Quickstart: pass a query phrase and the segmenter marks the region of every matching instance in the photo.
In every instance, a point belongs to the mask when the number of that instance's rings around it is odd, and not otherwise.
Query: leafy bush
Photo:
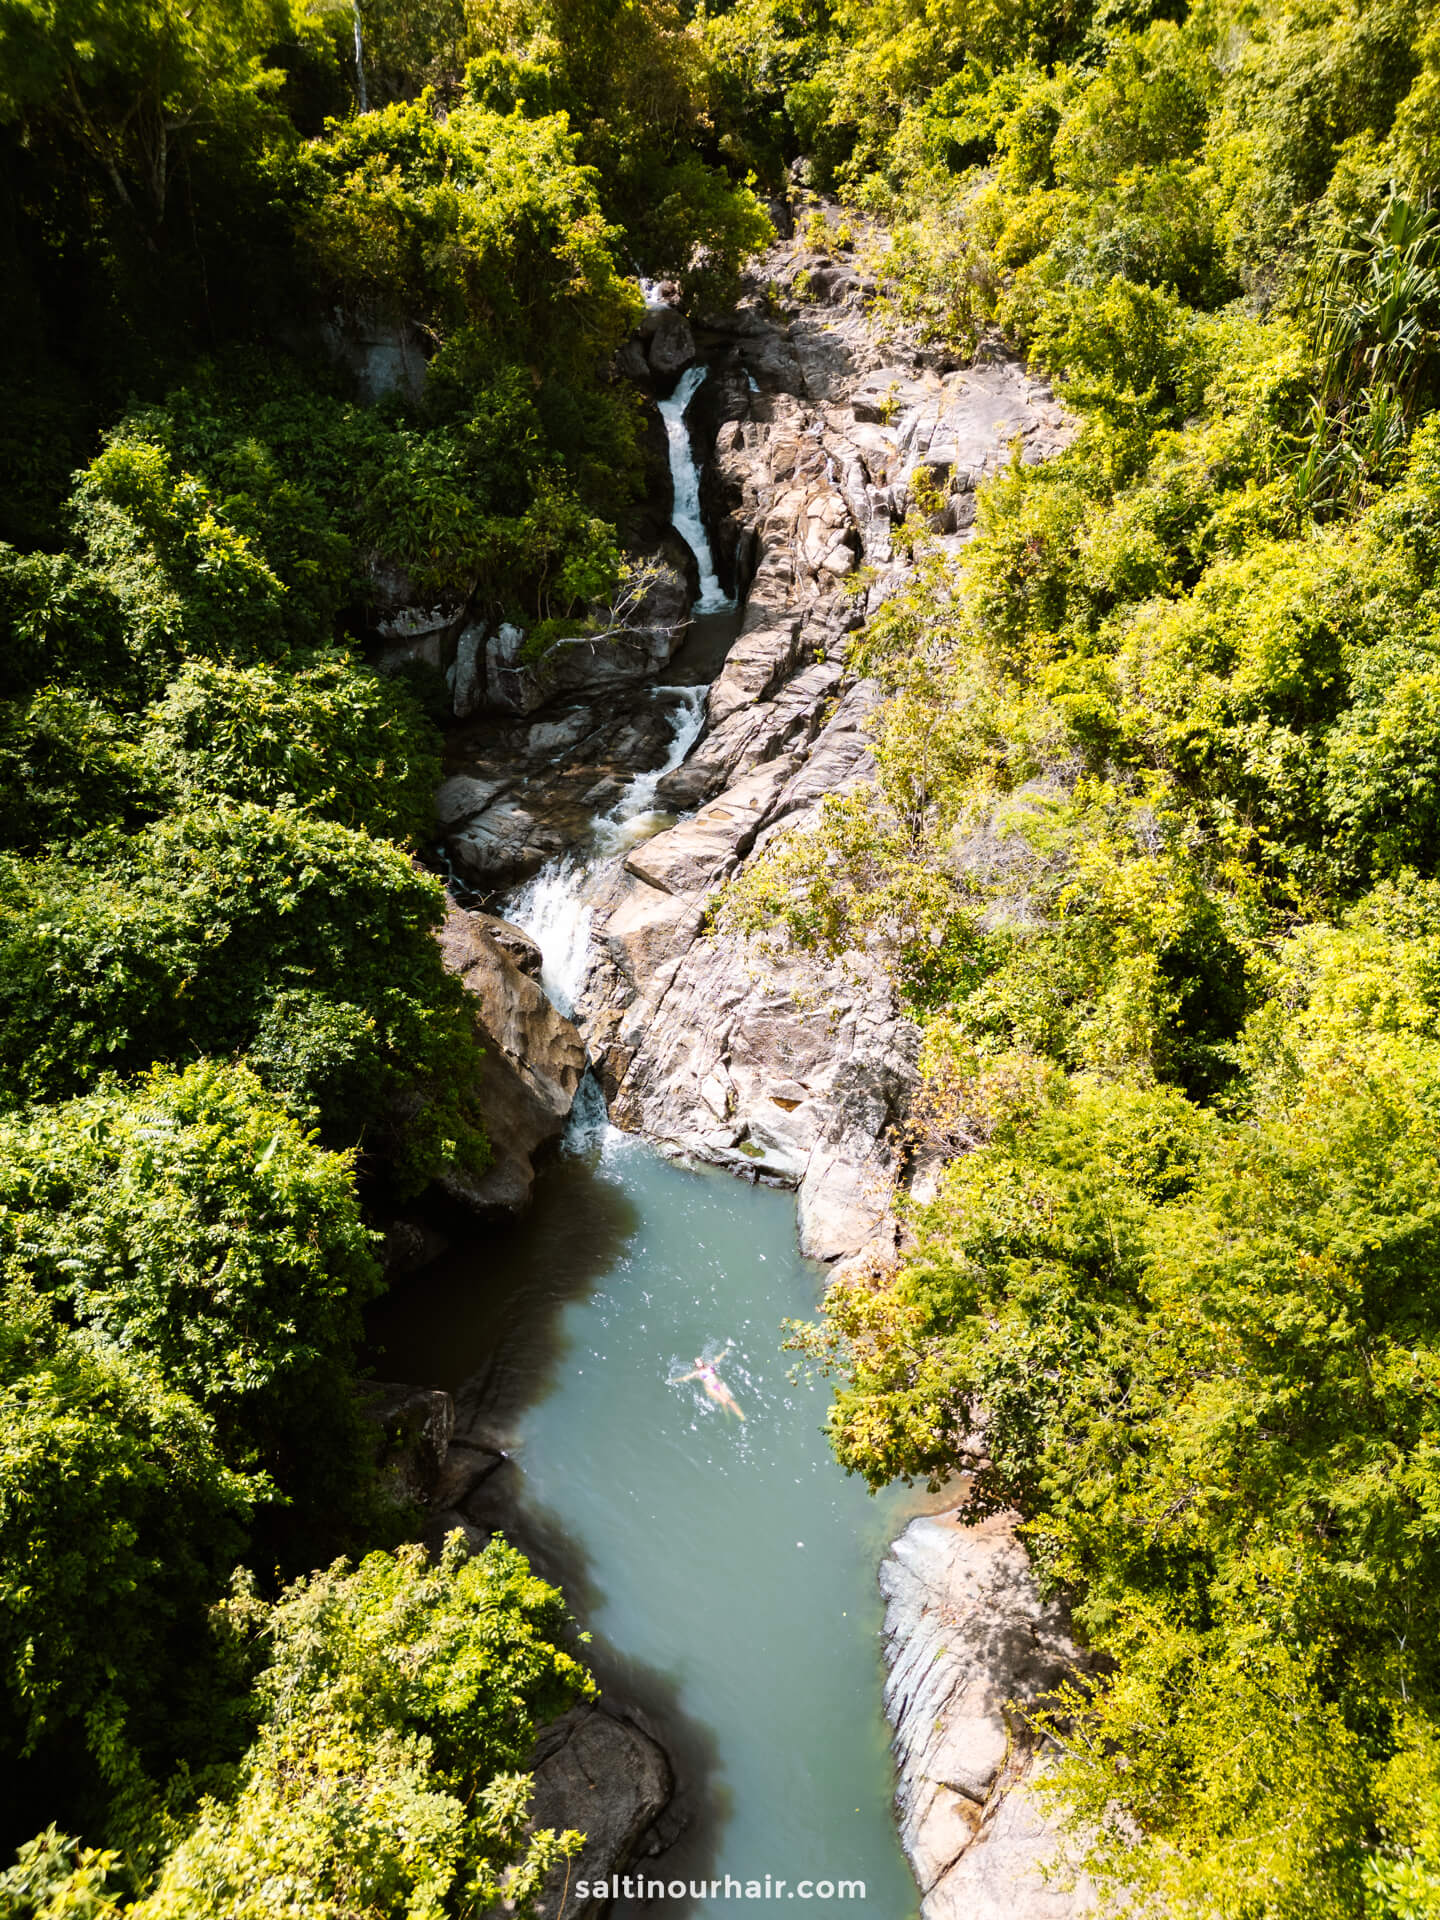
[[[640,316],[639,292],[619,276],[615,256],[619,235],[602,217],[592,175],[576,164],[576,142],[561,115],[532,119],[465,104],[440,122],[423,102],[399,104],[333,127],[327,140],[304,150],[299,177],[306,206],[301,228],[324,279],[345,301],[421,321],[440,332],[482,320],[492,350],[503,362],[539,352],[558,372],[571,373],[614,349]]]
[[[181,1755],[204,1761],[225,1745],[224,1709],[205,1698],[217,1677],[206,1612],[244,1544],[251,1507],[268,1489],[226,1465],[208,1420],[145,1354],[66,1326],[12,1280],[0,1321],[0,1385],[5,1437],[0,1453],[0,1664],[4,1668],[0,1750],[14,1796],[5,1819],[11,1834],[22,1833],[50,1813],[103,1825],[108,1803],[116,1827],[147,1818],[151,1782]]]
[[[67,1321],[150,1359],[213,1420],[232,1464],[276,1469],[287,1420],[311,1427],[306,1403],[320,1391],[334,1401],[360,1333],[360,1309],[379,1287],[378,1270],[343,1158],[320,1150],[245,1068],[201,1063],[127,1087],[113,1086],[0,1128],[0,1266],[10,1283],[63,1302]]]
[[[519,1772],[539,1725],[594,1689],[577,1662],[553,1644],[565,1623],[558,1595],[531,1575],[522,1557],[499,1540],[471,1559],[456,1536],[436,1566],[414,1548],[369,1557],[354,1569],[343,1562],[290,1588],[272,1610],[238,1599],[231,1618],[264,1634],[271,1657],[258,1685],[264,1720],[233,1801],[206,1801],[194,1830],[167,1861],[155,1891],[135,1909],[136,1920],[259,1919],[276,1914],[343,1920],[378,1910],[416,1920],[450,1908],[486,1909],[504,1894],[525,1914],[548,1868],[578,1846],[580,1836],[524,1831],[529,1780]]]
[[[116,595],[126,623],[128,639],[153,687],[162,684],[166,669],[189,654],[242,660],[280,656],[286,644],[285,589],[253,542],[218,511],[209,490],[194,475],[176,472],[166,452],[138,423],[119,429],[81,477],[72,507],[86,559]]]
[[[193,661],[183,668],[153,712],[143,743],[151,779],[182,810],[226,799],[295,808],[384,839],[406,841],[419,837],[432,825],[432,795],[441,775],[437,743],[404,689],[379,677],[341,653],[294,657],[284,672]]]
[[[318,1118],[327,1143],[351,1149],[376,1128],[387,1130],[403,1179],[420,1182],[452,1159],[484,1160],[484,1137],[465,1106],[479,1060],[463,990],[445,974],[432,933],[442,914],[439,884],[415,871],[401,851],[335,824],[246,804],[170,817],[138,835],[102,835],[66,856],[7,867],[0,902],[0,1085],[11,1100],[54,1099],[92,1085],[103,1072],[129,1073],[201,1052],[223,1057],[265,1040],[256,1063],[271,1072],[305,1125]],[[328,1008],[332,1046],[316,1050],[309,1039]],[[293,1044],[283,1038],[291,1022],[300,1028]]]

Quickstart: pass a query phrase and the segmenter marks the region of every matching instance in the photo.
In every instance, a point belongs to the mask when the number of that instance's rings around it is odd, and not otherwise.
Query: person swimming
[[[703,1356],[697,1356],[693,1371],[671,1379],[669,1384],[676,1385],[693,1380],[699,1380],[707,1396],[725,1411],[733,1414],[743,1422],[746,1417],[733,1395],[720,1378],[716,1369],[717,1363],[706,1361]]]

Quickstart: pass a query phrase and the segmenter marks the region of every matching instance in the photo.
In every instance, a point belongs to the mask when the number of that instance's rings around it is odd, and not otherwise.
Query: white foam
[[[549,863],[505,903],[505,917],[531,935],[542,951],[541,983],[553,1004],[567,1016],[574,1012],[589,973],[592,911],[587,884],[592,879],[590,863],[578,854],[568,854]]]
[[[534,878],[511,895],[504,905],[505,917],[531,935],[542,953],[541,983],[553,1004],[568,1016],[573,1015],[583,993],[591,963],[590,940],[593,915],[593,897],[601,869],[617,855],[650,836],[659,823],[654,803],[658,782],[682,763],[704,726],[706,689],[690,687],[655,688],[655,692],[676,697],[671,713],[672,739],[663,763],[653,770],[634,776],[610,812],[592,820],[589,844],[583,851],[569,852],[547,863]]]
[[[693,608],[698,614],[728,610],[736,603],[723,591],[715,571],[713,557],[700,509],[698,476],[684,415],[697,389],[707,377],[707,369],[701,364],[685,370],[672,394],[658,403],[666,429],[674,497],[673,524],[694,554],[698,564],[700,591]]]
[[[606,819],[617,823],[629,821],[654,810],[655,793],[660,781],[682,764],[702,731],[706,716],[706,689],[702,687],[656,687],[655,693],[676,695],[676,703],[672,711],[672,740],[664,762],[654,770],[635,775]]]

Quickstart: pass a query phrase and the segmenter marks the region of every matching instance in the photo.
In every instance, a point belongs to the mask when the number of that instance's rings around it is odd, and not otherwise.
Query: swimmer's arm
[[[678,1376],[672,1376],[668,1383],[672,1385],[681,1384],[700,1377],[702,1371],[697,1369]]]

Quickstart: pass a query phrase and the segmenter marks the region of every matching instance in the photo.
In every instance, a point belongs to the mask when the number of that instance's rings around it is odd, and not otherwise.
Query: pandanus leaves
[[[1307,303],[1319,374],[1308,438],[1297,476],[1301,501],[1316,512],[1355,504],[1370,490],[1389,479],[1418,415],[1433,399],[1440,380],[1440,212],[1392,190],[1370,226],[1335,248],[1313,277]]]

